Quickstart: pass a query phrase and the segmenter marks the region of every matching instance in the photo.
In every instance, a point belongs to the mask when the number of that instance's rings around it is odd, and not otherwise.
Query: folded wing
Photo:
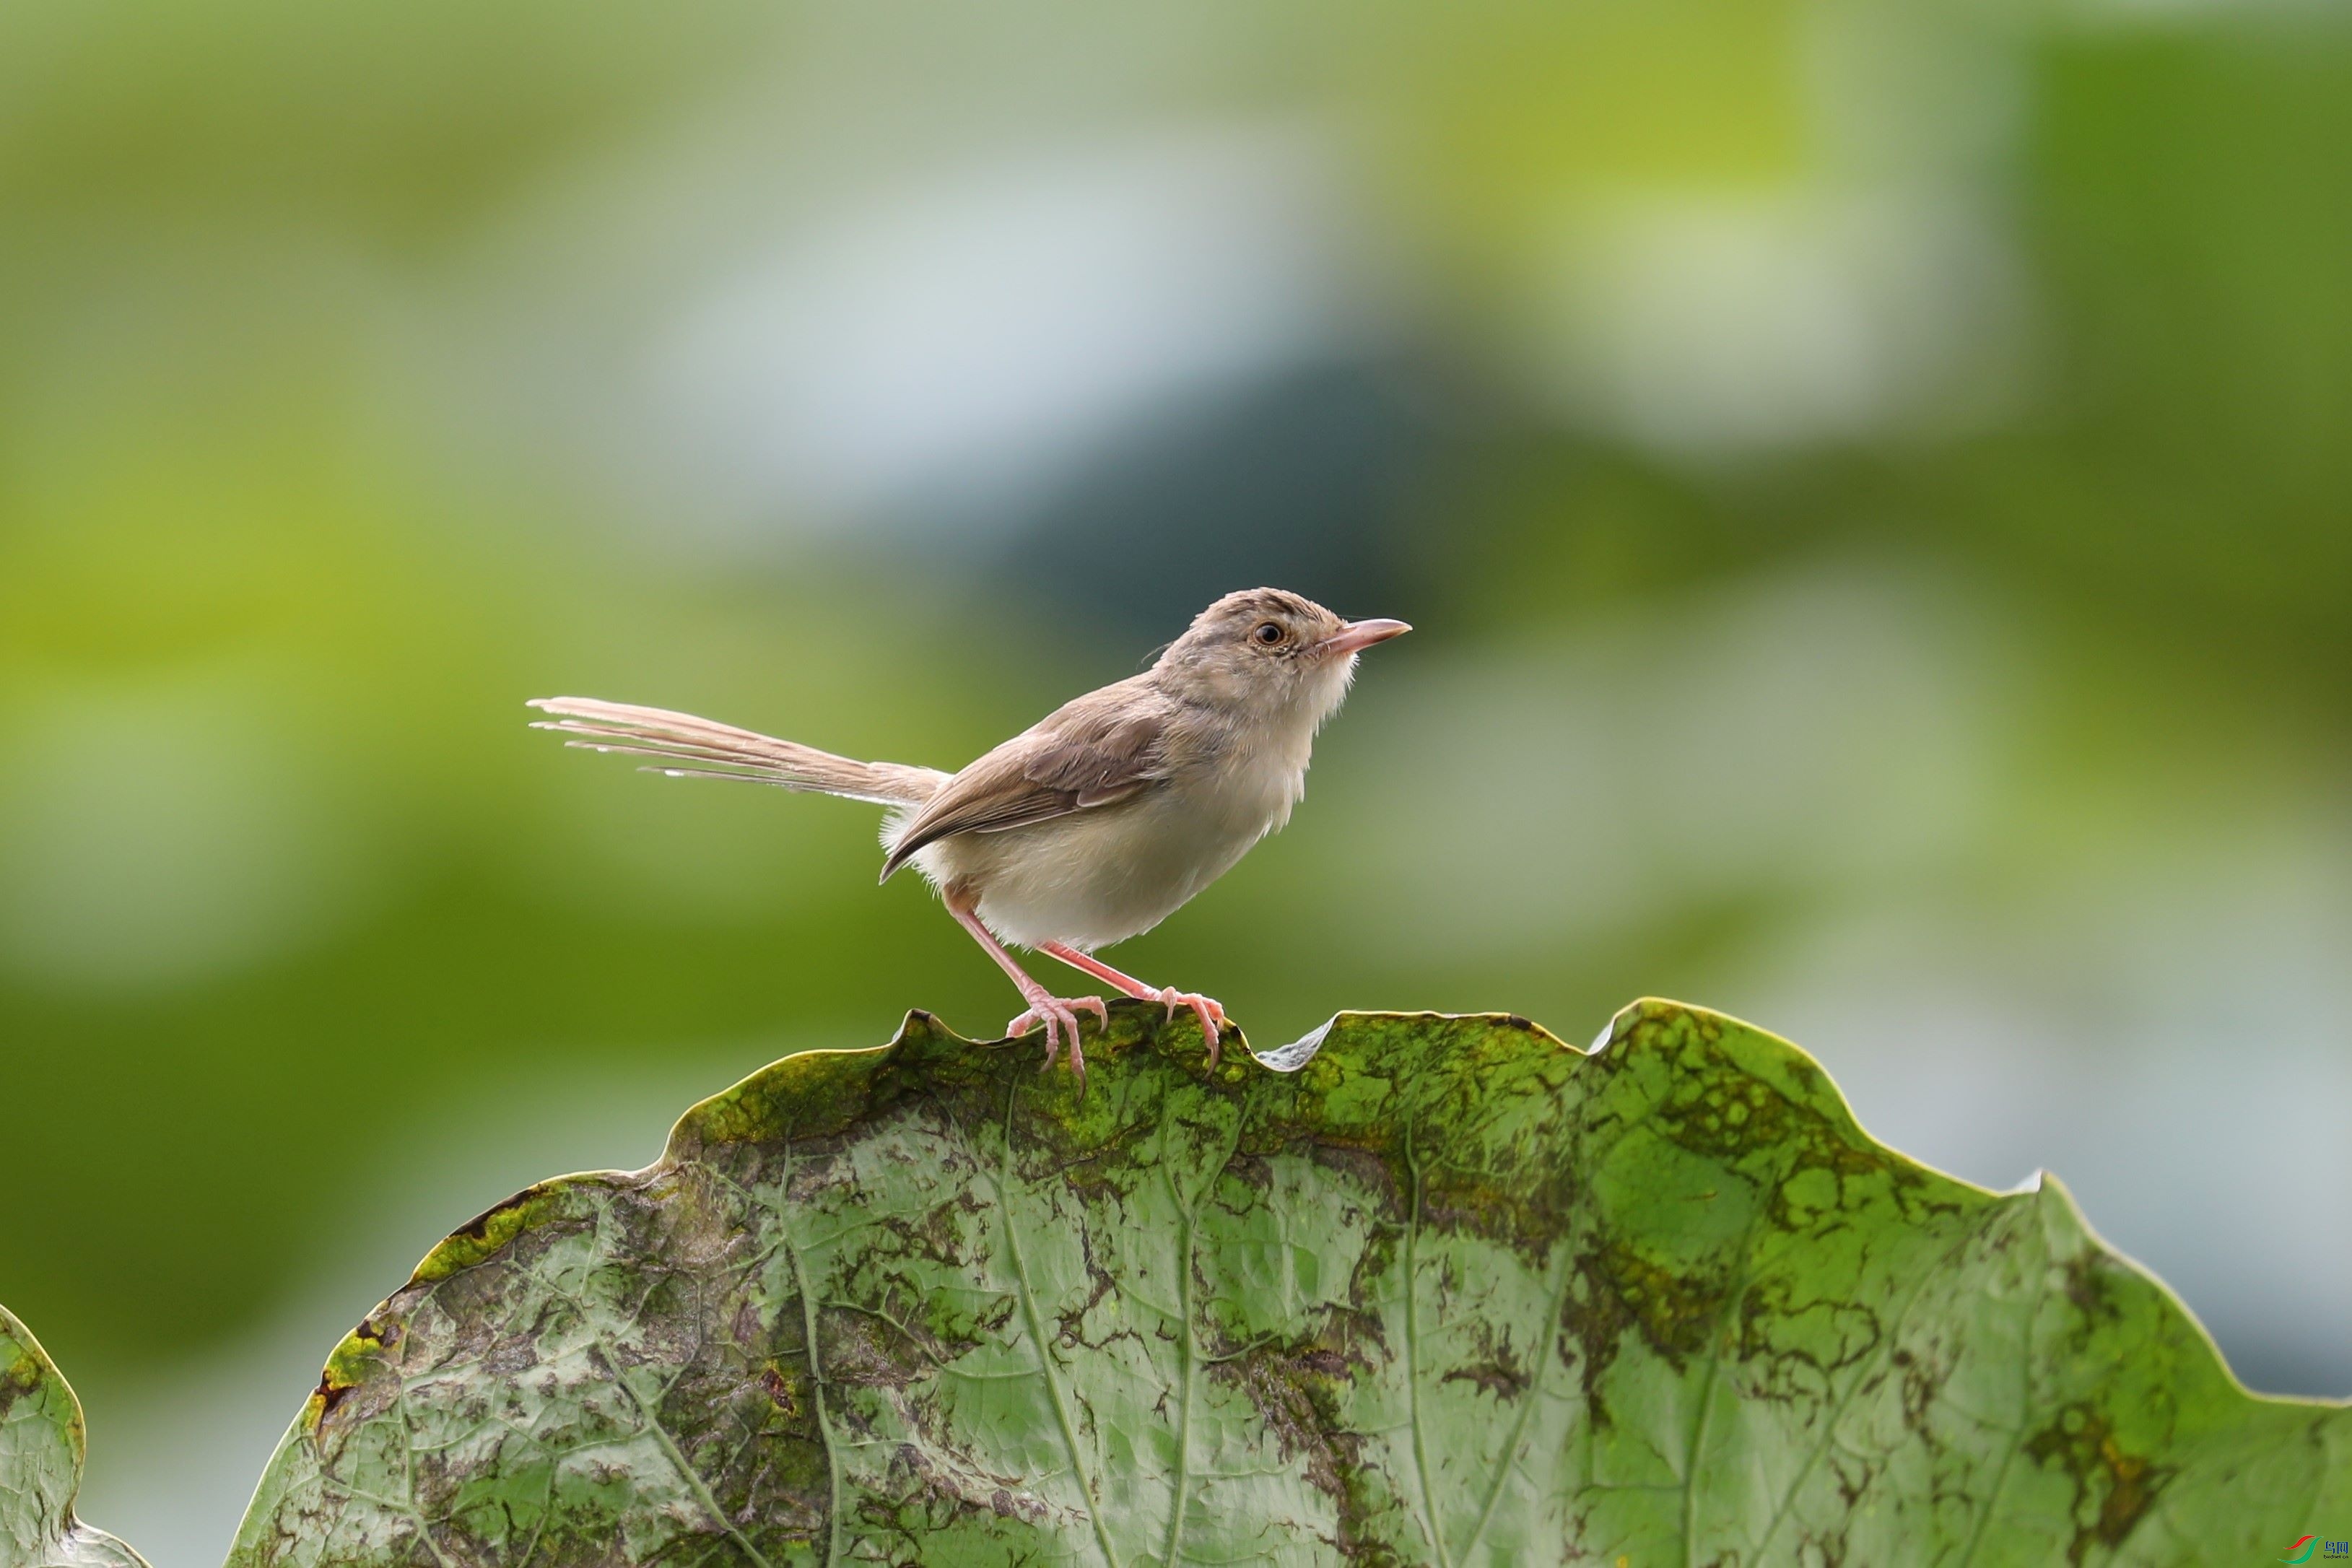
[[[881,874],[885,881],[921,847],[955,834],[1003,831],[1127,800],[1166,778],[1166,714],[1157,703],[1105,700],[1122,690],[1116,686],[1071,704],[1035,727],[986,754],[950,779],[904,826],[891,846]]]

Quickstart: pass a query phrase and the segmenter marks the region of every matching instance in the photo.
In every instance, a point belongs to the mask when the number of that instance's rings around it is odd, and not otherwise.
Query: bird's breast
[[[1108,945],[1150,930],[1228,869],[1261,837],[1283,824],[1299,795],[1304,770],[1257,765],[1208,770],[1191,779],[1171,779],[1129,801],[999,833],[961,835],[925,847],[916,862],[934,882],[962,879],[975,889],[981,916],[1001,937],[1027,946],[1053,941],[1087,948]]]

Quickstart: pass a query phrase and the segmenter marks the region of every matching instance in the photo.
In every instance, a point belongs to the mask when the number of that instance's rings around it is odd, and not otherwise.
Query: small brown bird
[[[1348,621],[1296,594],[1264,588],[1229,594],[1203,611],[1145,672],[1077,698],[953,774],[915,765],[859,762],[683,713],[573,697],[533,700],[574,747],[656,757],[669,776],[732,778],[885,805],[883,881],[909,862],[932,884],[952,914],[1013,980],[1028,1007],[1006,1026],[1008,1037],[1042,1025],[1048,1068],[1065,1037],[1071,1067],[1084,1084],[1077,1009],[1108,1018],[1099,997],[1057,998],[1023,970],[1004,943],[1044,952],[1126,994],[1195,1012],[1214,1065],[1226,1014],[1206,995],[1149,985],[1096,959],[1095,951],[1150,930],[1233,866],[1258,839],[1284,826],[1302,795],[1314,734],[1345,698],[1360,651],[1411,629],[1397,620]]]

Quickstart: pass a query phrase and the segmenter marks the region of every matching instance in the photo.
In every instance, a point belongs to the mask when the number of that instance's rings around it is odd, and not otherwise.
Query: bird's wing
[[[954,834],[1003,831],[1128,799],[1166,776],[1167,715],[1164,705],[1124,682],[1066,705],[1034,728],[992,750],[954,776],[905,826],[892,845],[881,873],[884,881],[921,847]]]

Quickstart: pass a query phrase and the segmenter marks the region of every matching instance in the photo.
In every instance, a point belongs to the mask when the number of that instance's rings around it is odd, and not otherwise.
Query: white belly
[[[1090,951],[1149,931],[1234,865],[1258,839],[1286,821],[1302,782],[1302,768],[1247,788],[1228,773],[1207,793],[1166,787],[1118,805],[1088,809],[1032,826],[996,833],[961,835],[927,846],[913,861],[934,885],[961,880],[974,889],[980,918],[1003,940],[1028,947],[1052,941]]]

